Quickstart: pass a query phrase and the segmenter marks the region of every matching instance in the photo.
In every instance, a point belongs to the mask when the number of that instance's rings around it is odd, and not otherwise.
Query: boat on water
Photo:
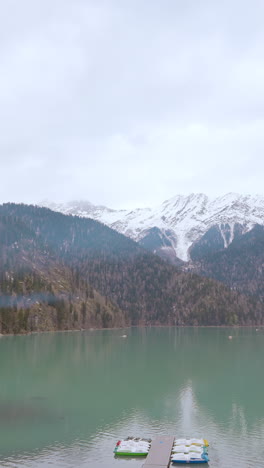
[[[205,454],[201,454],[203,455],[199,456],[196,454],[190,454],[192,453],[186,454],[183,453],[179,454],[174,454],[174,455],[171,459],[172,464],[201,464],[208,463],[209,461],[209,459],[207,455]]]
[[[208,453],[208,449],[209,444],[206,439],[175,439],[172,450],[171,461],[174,464],[201,464],[209,462]]]
[[[131,437],[123,440],[119,440],[116,444],[114,451],[115,456],[126,457],[144,457],[148,455],[156,457],[163,450],[162,456],[173,464],[200,464],[209,462],[208,453],[209,442],[205,439],[199,439],[195,438],[191,439],[179,439],[172,437],[168,437],[163,440],[171,439],[170,445],[163,443],[164,441],[159,438],[154,441],[151,448],[152,439],[146,439]],[[149,454],[150,449],[151,449],[151,453]]]
[[[145,439],[130,437],[126,438],[128,439],[118,441],[114,450],[114,454],[117,456],[134,457],[142,457],[147,456],[151,445],[151,439]]]
[[[197,438],[185,439],[187,438],[176,438],[174,441],[174,445],[172,446],[176,447],[180,445],[183,445],[188,447],[194,445],[194,446],[205,447],[207,448],[209,445],[209,443],[207,439]]]

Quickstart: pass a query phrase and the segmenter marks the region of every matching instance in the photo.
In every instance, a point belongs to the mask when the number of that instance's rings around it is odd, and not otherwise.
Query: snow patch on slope
[[[75,201],[64,204],[57,204],[46,202],[41,203],[41,206],[45,206],[59,212],[91,218],[101,222],[136,241],[144,238],[149,229],[156,227],[160,229],[164,236],[168,230],[172,233],[169,237],[172,247],[175,251],[177,257],[185,261],[189,259],[189,250],[193,243],[197,241],[214,225],[218,225],[226,248],[234,238],[234,230],[235,224],[243,225],[243,233],[251,230],[255,224],[264,225],[264,196],[257,196],[243,195],[232,193],[211,200],[205,195],[200,193],[187,196],[178,195],[163,202],[159,207],[130,210],[115,210],[102,206],[97,206],[85,201]],[[226,230],[230,233],[228,237]]]

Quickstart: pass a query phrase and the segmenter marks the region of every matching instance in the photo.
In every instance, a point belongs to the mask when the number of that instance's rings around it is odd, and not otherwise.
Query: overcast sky
[[[130,207],[155,205],[177,194],[200,192],[215,196],[230,192],[263,193],[264,155],[264,0],[10,0],[0,2],[0,166],[1,172],[0,201],[35,202],[45,199],[56,201],[83,199],[113,207]]]

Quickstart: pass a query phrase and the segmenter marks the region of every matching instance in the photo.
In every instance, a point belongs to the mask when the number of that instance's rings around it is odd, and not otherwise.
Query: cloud
[[[261,0],[246,2],[218,2],[190,0],[144,0],[107,0],[45,0],[11,0],[2,5],[0,23],[0,164],[1,176],[0,201],[14,201],[36,202],[44,198],[56,200],[83,198],[99,203],[115,206],[154,204],[177,193],[203,192],[216,195],[229,191],[262,192],[261,174],[263,147],[264,69],[263,30],[262,23],[264,5]]]

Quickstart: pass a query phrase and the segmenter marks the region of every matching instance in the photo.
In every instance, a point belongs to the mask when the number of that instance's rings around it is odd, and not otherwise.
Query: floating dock
[[[150,449],[145,462],[141,468],[168,468],[170,464],[170,459],[174,441],[174,436],[160,436],[152,441]]]

